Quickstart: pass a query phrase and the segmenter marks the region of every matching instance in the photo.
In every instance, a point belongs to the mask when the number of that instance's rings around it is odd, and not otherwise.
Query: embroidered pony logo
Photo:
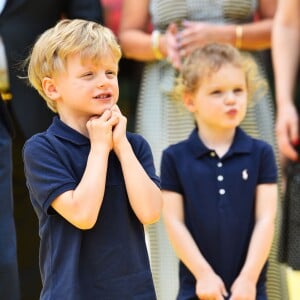
[[[248,170],[246,169],[245,168],[242,172],[242,176],[243,180],[247,180],[248,178]]]

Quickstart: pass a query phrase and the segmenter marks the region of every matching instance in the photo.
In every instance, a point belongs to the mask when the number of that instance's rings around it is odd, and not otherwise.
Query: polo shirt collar
[[[250,153],[253,145],[253,139],[241,129],[242,128],[237,127],[234,139],[232,144],[229,150],[225,156],[227,156],[226,157],[236,153]]]
[[[198,134],[198,128],[196,127],[191,133],[187,141],[189,147],[197,158],[203,156],[208,153],[212,151],[211,150],[207,148],[199,137]]]
[[[81,134],[81,133],[70,127],[60,120],[59,117],[55,116],[51,125],[48,129],[49,130],[46,131],[55,136],[71,142],[76,145],[85,145],[90,143],[90,140],[85,136]]]
[[[233,142],[228,151],[223,158],[228,157],[234,154],[239,153],[247,153],[251,152],[252,144],[253,142],[251,137],[244,132],[241,128],[237,127],[234,138]],[[196,127],[191,133],[187,141],[189,146],[197,158],[205,155],[211,153],[212,149],[207,148],[206,146],[199,137],[198,134],[198,130]]]

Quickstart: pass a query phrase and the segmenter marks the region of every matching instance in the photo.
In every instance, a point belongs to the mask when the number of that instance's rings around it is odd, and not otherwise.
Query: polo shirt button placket
[[[224,180],[224,179],[223,175],[218,175],[217,178],[218,181],[220,182]]]
[[[221,188],[220,190],[219,188],[219,193],[220,195],[224,195],[226,193],[225,189]]]
[[[218,172],[216,180],[217,179],[219,189],[218,190],[218,194],[219,194],[221,198],[220,199],[220,209],[223,206],[225,198],[221,197],[224,195],[225,195],[226,191],[223,184],[224,178],[223,174],[222,176],[222,171],[223,163],[220,161],[218,161],[217,164]]]

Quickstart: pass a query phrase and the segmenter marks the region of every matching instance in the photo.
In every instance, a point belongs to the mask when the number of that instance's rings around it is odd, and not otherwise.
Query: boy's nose
[[[105,87],[107,83],[105,79],[101,78],[99,80],[98,78],[97,87],[100,88]]]
[[[106,76],[103,74],[102,76],[102,74],[98,76],[97,81],[97,87],[102,87],[106,85],[108,80]]]
[[[98,80],[97,84],[98,85],[96,86],[100,88],[104,86],[104,84],[103,80]]]

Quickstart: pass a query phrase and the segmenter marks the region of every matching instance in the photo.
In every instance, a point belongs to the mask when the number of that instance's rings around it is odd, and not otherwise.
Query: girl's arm
[[[186,226],[185,227],[184,219],[183,198],[181,194],[169,191],[163,191],[163,216],[169,238],[175,252],[179,258],[192,273],[197,280],[196,291],[197,296],[203,299],[222,299],[227,293],[223,282],[220,277],[215,274],[213,270],[202,255]]]
[[[240,297],[244,296],[248,299],[255,299],[256,291],[256,285],[260,274],[270,252],[274,234],[277,203],[278,192],[278,188],[276,184],[259,184],[256,192],[255,215],[255,224],[248,251],[245,263],[239,275],[231,287],[232,294],[231,299],[236,299],[233,297]]]

